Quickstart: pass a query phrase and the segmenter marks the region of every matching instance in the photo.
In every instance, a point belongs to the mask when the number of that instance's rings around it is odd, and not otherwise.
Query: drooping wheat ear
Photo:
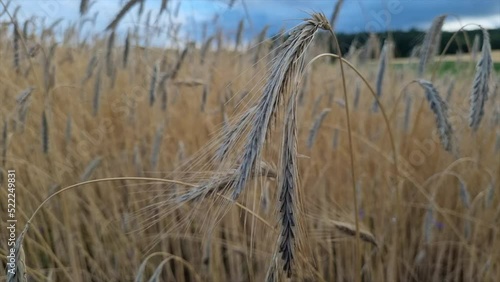
[[[47,154],[49,149],[49,129],[47,117],[45,111],[43,111],[42,116],[42,145],[43,153]]]
[[[309,134],[307,145],[308,149],[311,149],[313,145],[317,135],[317,133],[323,121],[326,116],[331,110],[332,109],[328,108],[321,111],[317,116],[310,129]]]
[[[294,94],[289,100],[289,104],[287,112],[285,116],[285,121],[281,153],[281,171],[279,175],[279,181],[280,223],[279,251],[283,262],[283,269],[289,278],[292,274],[292,265],[294,260],[295,246],[296,241],[295,229],[298,222],[296,218],[297,209],[296,205],[298,184],[297,151],[297,135],[296,112],[296,98]]]
[[[113,51],[115,38],[115,34],[114,30],[110,33],[107,44],[106,59],[106,73],[108,77],[111,77],[113,74],[114,69],[113,60]]]
[[[89,163],[80,177],[81,182],[82,181],[86,181],[89,180],[95,170],[100,164],[102,160],[102,158],[98,156],[98,157],[95,158]]]
[[[236,34],[235,41],[235,47],[234,51],[237,52],[242,40],[244,26],[244,22],[242,18],[239,22],[238,27]]]
[[[429,103],[431,109],[434,113],[436,118],[436,124],[438,131],[439,136],[442,145],[445,150],[451,152],[453,148],[453,139],[452,141],[453,130],[451,125],[448,119],[448,107],[445,101],[443,101],[439,94],[439,93],[432,83],[428,81],[420,79],[421,80],[416,80],[419,84],[425,91],[426,98]]]
[[[186,57],[189,50],[189,43],[184,49],[181,54],[177,61],[177,62],[170,76],[172,80],[175,80],[182,65],[182,64]]]
[[[200,63],[203,65],[205,62],[207,54],[211,47],[212,43],[214,39],[214,36],[210,36],[203,44],[200,51]]]
[[[123,68],[126,68],[128,63],[130,48],[130,30],[128,30],[127,33],[127,35],[125,39],[125,42],[123,54]]]
[[[164,132],[164,124],[161,124],[156,131],[156,133],[153,142],[151,156],[150,162],[152,170],[153,168],[154,170],[157,166],[159,158],[159,154]]]
[[[389,43],[385,42],[382,49],[380,56],[379,64],[378,67],[376,83],[376,94],[379,99],[381,98],[382,92],[383,83],[388,57],[387,52],[388,54],[388,44]],[[375,100],[372,109],[375,112],[379,111],[378,110],[378,104]]]
[[[446,15],[440,15],[434,19],[430,28],[426,34],[420,52],[420,58],[418,70],[418,76],[422,77],[424,73],[426,65],[434,56],[437,51],[439,50],[439,46],[441,37],[441,33],[442,27],[446,18]]]
[[[160,71],[159,68],[159,62],[156,62],[153,67],[153,71],[151,75],[150,87],[149,92],[149,103],[152,107],[155,101],[157,84],[158,76]]]
[[[290,36],[284,44],[280,52],[274,60],[269,76],[269,78],[264,87],[263,93],[256,105],[256,112],[250,126],[249,134],[244,145],[239,169],[240,173],[238,178],[234,187],[232,198],[236,200],[243,190],[249,178],[250,173],[256,165],[261,153],[271,122],[276,115],[278,105],[286,92],[292,90],[292,84],[301,72],[303,67],[303,55],[318,29],[331,29],[327,19],[322,13],[315,13],[310,19],[306,19],[304,23],[293,29]]]
[[[100,104],[101,86],[101,70],[100,68],[95,79],[94,90],[93,103],[92,112],[93,116],[97,116],[99,109]]]
[[[491,47],[488,32],[483,29],[483,43],[481,55],[476,67],[476,71],[472,87],[470,99],[470,108],[469,125],[475,132],[479,127],[480,123],[484,114],[484,107],[485,103],[488,98],[490,73],[491,74],[493,64],[491,54]]]
[[[142,2],[142,0],[131,0],[127,2],[117,14],[113,20],[106,28],[106,30],[108,30],[115,29],[118,24],[120,21],[133,6],[140,2]]]

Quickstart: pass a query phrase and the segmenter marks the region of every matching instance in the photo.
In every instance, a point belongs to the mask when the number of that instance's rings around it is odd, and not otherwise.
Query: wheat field
[[[500,121],[499,76],[493,71],[485,77],[469,55],[472,67],[453,74],[436,72],[441,56],[430,58],[422,75],[411,67],[393,68],[391,44],[378,41],[352,47],[344,61],[321,54],[329,52],[329,25],[316,13],[299,28],[316,35],[299,40],[310,40],[291,62],[273,111],[269,113],[269,129],[258,136],[263,143],[246,180],[241,177],[249,150],[245,139],[258,129],[260,100],[279,78],[284,56],[295,49],[288,36],[270,37],[266,32],[246,43],[240,32],[228,35],[221,31],[194,43],[180,39],[170,47],[145,46],[154,33],[143,34],[141,29],[117,35],[112,28],[83,41],[77,24],[65,28],[62,37],[55,34],[57,24],[38,31],[24,30],[9,7],[11,22],[0,29],[1,157],[2,227],[7,218],[7,170],[16,171],[17,277],[8,276],[8,235],[3,226],[0,238],[2,280],[15,281],[498,281],[500,274],[500,181]],[[364,58],[373,43],[383,51],[375,58]],[[488,55],[482,47],[475,58],[487,65]],[[228,139],[230,143],[222,154],[220,149]],[[476,102],[484,106],[471,105],[471,92]],[[500,62],[494,51],[493,62]]]

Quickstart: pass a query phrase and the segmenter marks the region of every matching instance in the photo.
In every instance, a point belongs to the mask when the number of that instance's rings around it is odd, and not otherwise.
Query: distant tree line
[[[408,31],[397,31],[378,33],[376,33],[381,45],[389,36],[395,44],[394,52],[396,57],[409,57],[415,47],[421,44],[426,33],[416,29],[412,29]],[[364,46],[371,34],[367,33],[350,34],[344,33],[337,33],[336,35],[339,41],[341,50],[343,54],[347,53],[352,43],[355,42],[358,48]],[[459,32],[455,37],[454,42],[452,42],[447,50],[446,54],[455,54],[458,52],[468,52],[468,49],[465,37],[463,32]],[[500,28],[489,30],[491,46],[493,50],[500,49]],[[440,54],[455,32],[443,32],[439,50]],[[470,31],[464,31],[467,35],[470,46],[472,47],[474,39],[477,34],[482,41],[482,34],[481,30],[474,30]],[[319,34],[320,40],[327,40],[329,37],[328,33]],[[479,49],[481,46],[481,40],[479,43]]]

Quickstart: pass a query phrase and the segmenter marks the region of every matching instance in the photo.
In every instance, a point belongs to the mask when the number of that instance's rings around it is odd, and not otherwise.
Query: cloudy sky
[[[337,22],[336,30],[342,32],[379,31],[390,29],[408,29],[414,27],[422,29],[427,28],[434,17],[441,14],[450,14],[444,26],[444,30],[456,30],[465,24],[472,23],[479,24],[487,28],[493,28],[500,27],[500,0],[345,0]],[[169,0],[169,8],[173,11],[178,10],[177,16],[167,20],[183,24],[183,31],[192,38],[200,38],[202,23],[213,23],[215,15],[218,15],[216,23],[225,30],[229,37],[237,28],[238,23],[243,17],[245,21],[245,34],[249,37],[258,33],[264,26],[269,25],[270,34],[276,33],[282,28],[290,28],[295,25],[310,12],[317,11],[324,12],[329,18],[333,10],[336,0],[319,0],[305,1],[283,0],[235,0],[233,7],[228,7],[229,0]],[[79,17],[79,0],[14,0],[10,9],[19,4],[21,8],[18,14],[20,18],[27,18],[34,15],[48,17],[47,23],[63,17],[66,21],[76,21]],[[124,1],[114,0],[94,0],[89,15],[99,12],[95,29],[101,32],[112,19]],[[136,7],[121,23],[119,29],[123,31],[139,22]],[[152,10],[153,19],[159,9],[161,0],[146,0],[145,10]]]

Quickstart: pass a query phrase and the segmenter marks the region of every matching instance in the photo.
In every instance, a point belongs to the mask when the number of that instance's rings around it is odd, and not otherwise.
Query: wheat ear
[[[239,169],[241,173],[238,178],[234,187],[232,198],[236,199],[243,190],[249,178],[251,172],[260,157],[261,151],[265,141],[268,130],[272,120],[276,113],[277,108],[286,91],[290,89],[292,80],[295,79],[302,69],[303,55],[307,47],[312,41],[315,34],[318,29],[331,29],[327,19],[322,13],[315,13],[310,19],[306,19],[304,23],[298,26],[292,31],[290,36],[285,43],[281,51],[274,60],[270,74],[262,95],[256,107],[256,112],[251,125],[250,131],[244,146]]]
[[[489,86],[489,80],[492,69],[493,64],[491,54],[491,48],[488,31],[483,30],[483,43],[481,55],[476,67],[476,71],[473,83],[470,99],[470,111],[469,124],[471,128],[475,131],[479,128],[480,123],[484,114],[484,107],[485,103],[488,98]]]
[[[424,80],[416,80],[419,84],[425,91],[426,98],[429,103],[431,109],[434,113],[436,118],[436,124],[441,142],[444,149],[451,152],[453,148],[453,144],[452,140],[453,130],[448,118],[448,107],[446,103],[440,96],[438,91],[431,82]]]

